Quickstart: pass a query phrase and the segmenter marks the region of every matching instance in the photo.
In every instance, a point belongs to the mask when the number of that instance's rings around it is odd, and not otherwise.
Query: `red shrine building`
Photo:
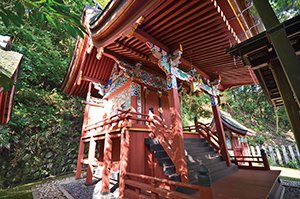
[[[242,61],[235,59],[224,50],[258,33],[261,27],[255,25],[256,16],[251,16],[246,2],[241,0],[230,0],[176,1],[112,0],[103,11],[96,7],[85,7],[82,17],[82,23],[87,33],[84,37],[77,40],[70,66],[62,86],[65,93],[84,98],[84,117],[81,136],[79,144],[76,178],[81,178],[84,170],[86,173],[86,184],[92,184],[94,179],[98,179],[101,195],[107,197],[115,191],[111,187],[114,181],[118,188],[118,197],[123,198],[281,198],[283,189],[278,180],[279,172],[270,170],[265,153],[258,157],[252,157],[247,152],[246,136],[254,136],[253,132],[238,124],[227,115],[218,110],[218,93],[236,86],[257,84],[257,79],[251,68],[244,66]],[[182,127],[178,90],[185,89],[192,93],[199,92],[210,96],[214,119],[213,126],[205,125],[196,120],[194,126]],[[244,10],[243,15],[238,14]]]
[[[21,63],[23,55],[17,52],[11,51],[12,45],[12,38],[8,36],[4,36],[0,35],[0,74],[4,74],[2,78],[6,81],[11,83],[5,88],[0,85],[0,124],[4,125],[5,124],[6,124],[10,121],[12,113],[14,100],[15,90],[15,85],[17,81],[19,74],[19,70]]]

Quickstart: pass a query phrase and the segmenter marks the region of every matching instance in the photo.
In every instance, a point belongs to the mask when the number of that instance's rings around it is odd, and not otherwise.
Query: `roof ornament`
[[[129,37],[131,37],[134,33],[138,27],[140,25],[141,25],[144,20],[144,17],[142,16],[140,16],[136,21],[132,27],[131,28],[128,34],[126,35]]]

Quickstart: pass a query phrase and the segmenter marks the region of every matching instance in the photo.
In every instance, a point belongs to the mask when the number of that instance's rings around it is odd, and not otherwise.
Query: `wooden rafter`
[[[167,52],[170,52],[170,50],[166,45],[161,42],[157,40],[147,33],[141,29],[140,28],[136,28],[138,29],[134,32],[133,36],[140,40],[140,41],[145,42],[149,41],[155,45],[160,47],[163,50]],[[203,76],[208,79],[210,79],[209,75],[202,71],[197,67],[192,64],[184,58],[181,58],[181,63],[184,65],[189,67],[190,68],[194,68]]]

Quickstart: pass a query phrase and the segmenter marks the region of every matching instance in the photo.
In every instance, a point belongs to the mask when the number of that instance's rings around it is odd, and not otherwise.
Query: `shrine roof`
[[[256,134],[253,130],[249,129],[237,121],[228,113],[224,111],[220,111],[222,123],[224,127],[234,133],[235,133],[239,135],[246,136],[251,136],[251,137],[255,135]],[[213,128],[215,124],[213,119],[211,124],[211,128]]]
[[[15,84],[17,80],[19,68],[22,60],[23,55],[17,52],[11,51],[10,50],[12,46],[12,38],[8,36],[4,36],[0,35],[0,75],[4,75],[3,76],[2,78],[6,77],[5,78],[4,82],[10,79],[13,85],[8,85],[7,90],[7,91],[0,85],[0,124],[6,124],[10,120],[12,112],[15,90]]]
[[[133,63],[137,62],[141,62],[144,67],[160,73],[162,72],[157,65],[157,61],[153,56],[151,50],[147,47],[146,42],[148,41],[158,46],[165,51],[170,53],[179,48],[180,43],[183,47],[183,56],[180,67],[183,71],[187,71],[194,67],[203,77],[209,78],[217,74],[221,76],[222,90],[235,86],[255,84],[256,78],[251,69],[244,66],[241,60],[236,60],[230,55],[225,52],[225,49],[246,39],[245,34],[241,25],[236,18],[232,8],[226,0],[218,1],[214,0],[190,1],[150,0],[152,1],[141,0],[137,1],[133,0],[113,0],[104,11],[96,11],[95,8],[86,8],[83,15],[82,22],[86,28],[92,44],[92,48],[98,49],[98,54],[104,56],[108,54],[117,59],[126,60]],[[83,57],[84,51],[80,51],[81,54],[75,54],[80,57]],[[79,62],[71,62],[71,67],[78,68],[72,65]],[[71,94],[74,92],[66,91],[67,93]],[[93,59],[97,59],[95,55]]]

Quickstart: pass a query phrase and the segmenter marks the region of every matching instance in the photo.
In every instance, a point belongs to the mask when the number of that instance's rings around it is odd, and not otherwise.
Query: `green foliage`
[[[268,101],[260,86],[243,86],[229,90],[225,93],[227,97],[227,104],[223,108],[234,116],[237,120],[256,131],[261,132],[273,132],[276,130],[276,126],[275,121],[276,121],[275,114],[275,110]],[[278,132],[287,132],[290,128],[289,122],[285,112],[284,107],[280,107],[278,110],[279,127]]]
[[[16,93],[14,101],[14,109],[11,121],[6,126],[0,127],[0,187],[6,187],[52,175],[65,173],[74,170],[76,162],[78,142],[81,133],[82,113],[82,106],[79,99],[73,98],[71,99],[60,92],[59,88],[66,72],[70,61],[75,40],[73,36],[77,35],[66,31],[63,23],[68,23],[68,27],[74,25],[56,15],[62,12],[66,12],[66,10],[54,11],[50,14],[51,9],[59,9],[61,5],[57,5],[58,0],[33,1],[37,6],[30,4],[28,0],[20,2],[13,0],[13,1],[0,1],[0,12],[3,17],[3,12],[11,11],[11,18],[0,21],[0,33],[4,35],[10,35],[14,36],[13,50],[20,52],[24,55],[23,61],[21,67],[20,76],[16,85]],[[73,1],[63,1],[68,7],[67,11],[79,17],[84,6],[84,1],[77,0]],[[16,16],[22,15],[21,21],[17,22]],[[52,22],[48,16],[55,18]]]
[[[190,95],[184,91],[181,94],[181,106],[182,118],[183,126],[193,125],[194,123],[194,117],[197,117],[198,119],[203,118],[211,118],[212,116],[210,110],[211,108],[209,107],[210,103],[210,99],[208,95],[204,94],[198,95]]]
[[[13,24],[16,26],[21,26],[27,23],[28,19],[37,26],[43,27],[47,25],[51,25],[51,26],[67,32],[72,36],[76,37],[76,35],[82,35],[83,28],[80,23],[81,12],[79,12],[78,8],[82,10],[84,8],[78,6],[74,6],[74,3],[78,3],[78,1],[64,0],[43,0],[39,1],[31,0],[5,0],[0,2],[0,16],[3,22],[7,27]],[[80,5],[87,4],[89,1],[81,1]]]
[[[258,144],[259,145],[263,145],[265,143],[266,139],[266,137],[262,135],[258,135],[260,136],[250,137],[249,136],[248,141],[249,145],[254,146]]]
[[[298,0],[269,0],[270,3],[280,21],[282,22],[295,16],[300,14],[300,1]]]
[[[102,7],[100,8],[105,8],[110,1],[111,0],[95,0],[95,2],[96,2]]]
[[[287,164],[288,167],[291,168],[296,169],[300,169],[300,165],[298,164],[297,160],[290,160]]]

